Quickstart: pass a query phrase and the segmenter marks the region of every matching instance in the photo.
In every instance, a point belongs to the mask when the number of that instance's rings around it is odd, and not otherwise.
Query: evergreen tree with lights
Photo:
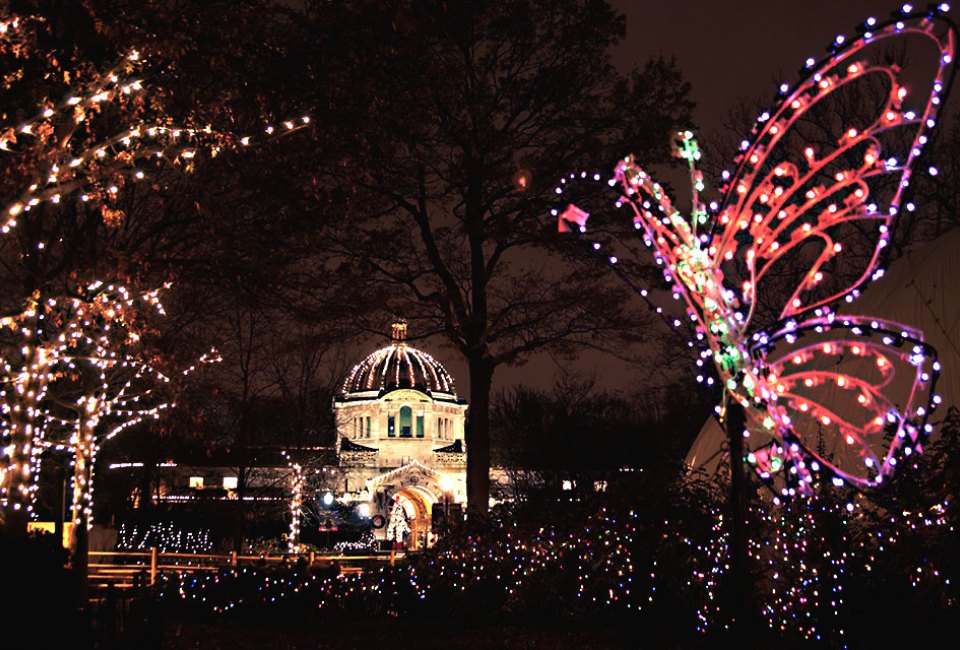
[[[391,511],[386,533],[387,540],[397,543],[402,543],[405,535],[412,531],[407,520],[405,511],[399,500],[396,500],[393,505]]]

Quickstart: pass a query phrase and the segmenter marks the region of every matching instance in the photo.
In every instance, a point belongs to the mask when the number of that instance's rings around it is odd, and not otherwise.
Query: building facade
[[[413,550],[429,545],[439,527],[461,514],[466,500],[466,451],[464,429],[467,404],[457,395],[453,379],[438,360],[408,343],[406,323],[393,323],[389,345],[372,352],[352,369],[339,387],[333,403],[337,434],[334,447],[302,447],[295,449],[271,446],[245,448],[241,464],[236,450],[206,447],[180,450],[178,457],[153,468],[154,486],[142,494],[138,486],[130,496],[135,510],[144,497],[182,511],[210,511],[224,517],[229,505],[244,500],[250,512],[255,506],[265,521],[289,510],[296,477],[295,467],[301,468],[305,483],[300,486],[318,506],[320,520],[336,520],[335,510],[355,525],[371,525],[377,541],[396,541]],[[145,464],[138,459],[121,458],[107,468],[135,475],[142,472]]]
[[[466,446],[463,438],[467,403],[457,395],[453,379],[439,361],[408,343],[406,322],[392,324],[390,344],[371,353],[350,371],[340,388],[333,404],[337,425],[337,458],[343,485],[338,501],[354,504],[372,518],[377,538],[402,542],[406,547],[417,548],[429,544],[433,533],[432,522],[447,521],[452,513],[459,513],[466,500]],[[402,515],[407,525],[395,525]]]

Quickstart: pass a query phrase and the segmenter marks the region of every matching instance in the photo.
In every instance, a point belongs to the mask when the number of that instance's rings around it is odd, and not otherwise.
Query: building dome
[[[440,363],[428,353],[412,347],[406,342],[407,324],[403,321],[392,324],[390,345],[374,351],[354,367],[347,376],[340,390],[340,399],[344,401],[350,400],[375,399],[395,390],[410,389],[422,392],[439,401],[458,402],[452,377]]]

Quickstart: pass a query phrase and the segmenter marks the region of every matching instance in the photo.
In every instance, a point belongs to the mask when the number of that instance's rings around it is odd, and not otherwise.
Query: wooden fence
[[[404,556],[404,552],[372,555],[318,555],[312,552],[306,555],[239,555],[235,552],[228,555],[177,553],[160,553],[155,547],[145,551],[113,551],[109,552],[91,551],[88,557],[88,583],[91,588],[104,588],[110,586],[118,588],[128,588],[138,585],[145,587],[153,586],[161,573],[187,574],[213,572],[226,568],[249,566],[275,568],[281,565],[293,566],[302,559],[312,568],[338,566],[341,574],[361,573],[367,568],[387,563],[392,566],[397,559]]]

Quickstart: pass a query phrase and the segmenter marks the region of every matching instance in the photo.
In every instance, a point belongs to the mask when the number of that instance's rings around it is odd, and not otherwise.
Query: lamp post
[[[443,504],[444,522],[443,526],[445,533],[449,528],[449,514],[450,498],[453,487],[453,478],[445,473],[440,478],[439,484],[441,489]]]
[[[327,517],[322,523],[321,530],[325,532],[325,548],[330,549],[330,532],[337,529],[329,512],[325,513]],[[322,502],[324,507],[329,510],[332,506],[334,502],[334,496],[330,491],[326,491],[322,498]]]

